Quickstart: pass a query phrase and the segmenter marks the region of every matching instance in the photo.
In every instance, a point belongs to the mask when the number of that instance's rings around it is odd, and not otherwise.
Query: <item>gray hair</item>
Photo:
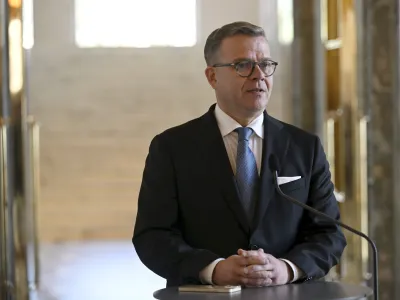
[[[209,67],[214,63],[214,59],[219,49],[222,42],[225,38],[231,37],[237,35],[245,35],[253,37],[257,37],[261,36],[266,38],[264,30],[260,27],[247,22],[240,21],[227,24],[215,30],[208,36],[204,49],[204,57],[206,62]]]

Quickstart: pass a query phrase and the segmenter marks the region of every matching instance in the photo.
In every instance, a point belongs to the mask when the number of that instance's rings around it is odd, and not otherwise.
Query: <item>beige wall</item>
[[[260,14],[260,5],[258,0],[247,1],[245,6],[243,0],[199,0],[199,41],[197,47],[184,49],[79,49],[74,46],[74,22],[73,0],[35,0],[35,45],[31,54],[30,104],[32,112],[41,123],[41,194],[39,214],[40,236],[42,240],[51,241],[78,239],[100,239],[117,238],[130,239],[135,219],[138,190],[149,143],[154,135],[167,128],[203,114],[214,101],[214,96],[206,81],[203,71],[205,66],[202,54],[205,38],[214,28],[230,21],[247,20],[264,26],[264,14]],[[269,109],[272,115],[285,119],[284,85],[278,81]],[[267,32],[273,34],[276,23],[268,24]],[[271,41],[273,50],[277,49],[275,41]],[[281,76],[277,74],[275,81]]]

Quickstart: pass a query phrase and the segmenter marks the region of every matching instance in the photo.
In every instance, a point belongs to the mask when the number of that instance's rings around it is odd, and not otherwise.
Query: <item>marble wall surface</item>
[[[400,276],[399,272],[400,250],[400,224],[398,220],[400,216],[399,203],[400,189],[399,163],[400,147],[400,134],[399,61],[399,0],[364,0],[362,9],[363,15],[363,32],[359,32],[361,45],[364,51],[362,56],[363,66],[360,79],[362,83],[362,99],[364,99],[364,110],[370,117],[368,132],[369,153],[368,158],[369,172],[369,202],[370,234],[377,244],[379,252],[380,299],[384,300],[395,299],[400,299]]]

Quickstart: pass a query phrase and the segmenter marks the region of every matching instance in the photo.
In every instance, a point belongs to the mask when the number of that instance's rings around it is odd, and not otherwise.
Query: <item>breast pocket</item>
[[[279,186],[283,193],[286,193],[294,191],[299,189],[304,188],[305,184],[305,179],[303,176],[303,178],[279,185]]]

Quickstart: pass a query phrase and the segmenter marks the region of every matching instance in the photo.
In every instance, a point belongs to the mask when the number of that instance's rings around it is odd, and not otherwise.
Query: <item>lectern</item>
[[[185,292],[179,292],[177,287],[172,287],[163,289],[156,291],[153,295],[155,299],[164,300],[225,300],[229,299],[252,300],[310,300],[314,299],[323,300],[345,300],[368,299],[369,296],[373,295],[373,290],[367,287],[337,282],[314,281],[298,284],[290,284],[286,285],[256,288],[244,288],[240,291],[232,293],[207,293]]]

